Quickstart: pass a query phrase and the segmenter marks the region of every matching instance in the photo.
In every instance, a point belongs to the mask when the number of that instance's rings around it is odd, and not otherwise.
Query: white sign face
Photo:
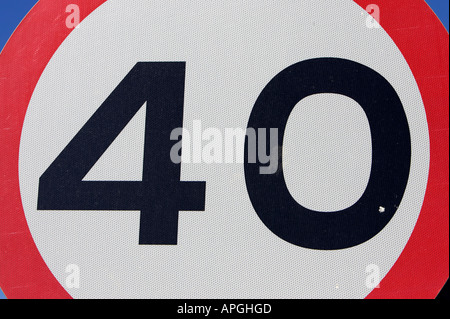
[[[419,215],[427,184],[430,155],[427,120],[421,96],[413,75],[397,46],[382,28],[367,27],[368,13],[353,1],[284,1],[253,0],[237,3],[224,1],[130,1],[109,0],[89,15],[65,40],[49,62],[36,87],[28,108],[21,137],[19,164],[20,189],[24,211],[32,236],[41,255],[51,272],[73,298],[364,298],[373,290],[392,267],[408,241]],[[376,235],[350,247],[317,249],[295,244],[282,238],[262,221],[249,195],[243,155],[246,150],[243,140],[227,148],[230,132],[237,129],[246,130],[259,96],[275,76],[292,65],[319,58],[328,58],[352,61],[375,71],[391,85],[401,101],[409,128],[411,151],[410,172],[401,202],[392,218]],[[139,74],[136,64],[153,62],[172,62],[177,66],[185,64],[181,182],[205,182],[204,207],[179,210],[176,243],[140,244],[141,209],[37,209],[41,177],[94,114],[129,74]],[[289,193],[298,204],[318,214],[336,214],[356,204],[366,191],[373,169],[373,132],[365,111],[356,100],[343,94],[326,92],[311,95],[297,102],[287,121],[282,145],[283,167],[267,173],[283,174]],[[164,174],[153,168],[145,168],[146,129],[154,113],[163,112],[165,106],[146,100],[122,131],[84,177],[82,181],[97,181],[101,186],[110,181],[137,182]],[[376,203],[377,214],[385,214],[389,211],[388,203]],[[154,192],[170,193],[174,190],[162,187]],[[114,114],[108,118],[116,126]],[[166,137],[174,146],[178,141]],[[102,122],[107,130],[110,123]]]

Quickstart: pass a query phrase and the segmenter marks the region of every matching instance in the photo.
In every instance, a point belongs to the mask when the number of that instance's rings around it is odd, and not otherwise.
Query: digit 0
[[[283,174],[259,175],[259,167],[263,164],[258,161],[250,162],[246,151],[245,176],[248,193],[254,208],[263,223],[276,235],[292,244],[311,249],[331,250],[348,248],[362,243],[370,239],[383,229],[392,218],[400,204],[408,181],[411,159],[411,144],[409,127],[402,103],[395,90],[385,78],[370,68],[352,61],[335,58],[320,58],[300,62],[289,67],[274,77],[262,91],[252,111],[248,124],[248,128],[278,128],[279,132],[278,143],[281,154],[278,158],[278,167],[282,169],[284,131],[290,114],[299,101],[314,94],[331,93],[344,95],[355,100],[364,110],[369,122],[372,141],[372,163],[371,172],[367,187],[361,198],[352,206],[338,212],[323,212],[313,211],[301,206],[290,194],[286,185]],[[384,212],[380,215],[379,206],[384,207]],[[246,149],[249,147],[247,138]]]

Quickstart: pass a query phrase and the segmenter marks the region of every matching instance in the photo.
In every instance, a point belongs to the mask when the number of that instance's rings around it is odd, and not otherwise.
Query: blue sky
[[[425,0],[438,16],[448,31],[449,31],[449,0]]]
[[[22,19],[37,1],[35,0],[15,0],[13,1],[2,1],[0,5],[0,48],[3,48],[8,39]],[[448,31],[449,29],[449,0],[425,0],[432,8],[436,14],[437,14]],[[5,297],[2,291],[0,289],[0,299],[4,299]]]

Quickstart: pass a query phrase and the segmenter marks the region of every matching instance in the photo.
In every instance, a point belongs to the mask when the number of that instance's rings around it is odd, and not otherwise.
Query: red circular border
[[[45,264],[31,236],[24,213],[20,193],[18,167],[20,138],[25,115],[30,100],[35,87],[46,66],[53,55],[71,31],[66,26],[65,20],[67,16],[66,9],[67,4],[77,4],[80,8],[81,14],[85,17],[107,0],[78,0],[60,1],[40,0],[23,20],[0,54],[0,125],[1,147],[0,168],[1,172],[0,179],[0,285],[7,298],[18,299],[31,298],[38,299],[72,298],[59,283]]]
[[[382,14],[380,23],[402,52],[414,75],[423,98],[429,128],[431,151],[429,178],[423,206],[413,233],[399,258],[380,284],[380,288],[373,290],[366,298],[435,298],[448,278],[449,270],[449,61],[449,36],[437,17],[423,0],[376,0]],[[65,9],[68,4],[78,4],[85,17],[107,0],[80,0],[60,1],[40,0],[25,18],[0,54],[0,130],[2,155],[0,159],[0,264],[0,285],[8,298],[52,298],[72,298],[59,283],[45,264],[31,236],[23,210],[20,194],[18,168],[20,138],[25,114],[34,89],[44,69],[55,52],[71,31],[65,24]],[[365,9],[373,0],[353,0]]]

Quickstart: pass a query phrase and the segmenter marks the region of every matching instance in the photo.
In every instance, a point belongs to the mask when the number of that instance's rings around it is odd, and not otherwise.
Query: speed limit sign
[[[355,0],[335,1],[292,0],[203,1],[40,0],[20,25],[0,55],[1,158],[0,286],[8,298],[281,298],[435,298],[448,278],[449,254],[449,148],[449,44],[448,33],[424,1]]]

